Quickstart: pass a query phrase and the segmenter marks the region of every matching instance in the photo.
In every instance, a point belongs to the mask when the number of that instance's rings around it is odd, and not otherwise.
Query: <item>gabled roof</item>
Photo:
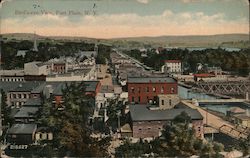
[[[9,129],[7,133],[10,134],[33,134],[33,132],[35,132],[37,128],[37,124],[13,124],[10,129]]]
[[[42,105],[41,100],[40,98],[31,98],[27,100],[23,106],[24,107],[37,107]]]
[[[31,81],[15,82],[8,82],[0,81],[0,88],[4,90],[6,92],[30,92],[34,89],[36,88],[44,82],[35,81]]]
[[[132,121],[158,121],[171,120],[173,119],[180,114],[185,111],[191,118],[193,120],[202,120],[203,118],[199,111],[198,110],[189,108],[177,109],[158,110],[150,110],[148,107],[148,105],[130,105],[129,108]]]
[[[24,107],[20,108],[20,110],[13,116],[16,118],[25,118],[34,117],[34,116],[39,110],[39,108],[37,107]]]

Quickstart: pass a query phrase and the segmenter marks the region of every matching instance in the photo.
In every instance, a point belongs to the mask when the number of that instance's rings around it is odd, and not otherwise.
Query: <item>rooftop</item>
[[[133,121],[158,121],[167,120],[171,120],[173,119],[184,111],[190,116],[192,120],[201,120],[203,119],[202,115],[197,111],[199,110],[189,108],[177,109],[159,110],[149,110],[148,105],[130,105],[129,108],[131,117]]]
[[[84,83],[85,87],[85,91],[88,92],[93,92],[95,91],[97,86],[99,82],[100,81],[81,81]],[[62,89],[66,88],[66,84],[67,84],[71,85],[69,84],[74,82],[62,82],[58,84],[55,89],[53,93],[55,95],[63,95],[62,90]],[[78,83],[78,84],[82,82],[76,82],[74,83]]]
[[[8,130],[8,134],[33,134],[37,128],[37,125],[35,124],[13,124],[11,128]]]
[[[2,89],[6,92],[11,92],[9,91],[16,92],[22,92],[31,91],[36,88],[41,84],[44,82],[33,81],[29,81],[15,82],[10,82],[0,81],[0,85],[1,89]]]
[[[170,77],[128,77],[128,83],[176,83],[178,82],[174,79]]]
[[[245,113],[241,114],[238,114],[234,115],[235,117],[241,120],[248,120],[249,122],[250,118],[250,115],[248,115]]]
[[[16,118],[23,118],[34,117],[34,115],[38,112],[39,108],[37,107],[23,107],[21,108],[20,108],[18,112],[13,116]]]
[[[232,107],[234,108],[230,108],[230,112],[235,113],[245,113],[247,111],[243,109],[238,107]]]
[[[114,93],[114,86],[108,85],[102,85],[101,88],[100,93]]]
[[[24,76],[24,70],[22,69],[18,70],[1,70],[0,72],[0,76]]]
[[[27,107],[31,107],[36,106],[34,107],[41,106],[42,105],[41,100],[40,98],[31,98],[27,100],[23,106]]]

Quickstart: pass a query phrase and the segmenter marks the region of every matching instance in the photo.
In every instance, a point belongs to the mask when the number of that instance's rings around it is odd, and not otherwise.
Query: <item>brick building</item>
[[[58,74],[62,74],[67,72],[67,63],[65,62],[56,62],[52,64],[53,66],[52,72]]]
[[[129,103],[143,104],[152,103],[156,103],[157,101],[157,95],[162,94],[178,94],[178,85],[176,80],[172,78],[168,77],[129,77],[128,80],[128,99]]]
[[[150,108],[145,105],[130,105],[129,110],[130,108],[131,124],[132,130],[132,134],[134,138],[154,138],[160,136],[162,131],[165,124],[170,124],[173,119],[184,111],[190,116],[192,120],[190,125],[190,127],[191,125],[195,132],[195,136],[202,139],[204,138],[203,125],[203,119],[202,115],[197,111],[199,110],[188,108],[177,109],[157,110],[150,110]]]

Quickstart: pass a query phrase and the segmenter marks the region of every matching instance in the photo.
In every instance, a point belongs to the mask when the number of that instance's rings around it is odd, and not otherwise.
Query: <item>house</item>
[[[21,107],[18,112],[14,115],[14,118],[16,123],[31,123],[35,122],[36,119],[38,114],[39,108],[37,107]]]
[[[172,78],[168,77],[129,77],[128,80],[128,102],[130,103],[143,104],[152,103],[156,104],[157,100],[157,96],[160,94],[178,94],[178,85],[176,80]]]
[[[227,112],[227,116],[229,116],[230,120],[234,123],[239,125],[245,128],[250,128],[250,116],[248,108],[247,110],[245,110],[237,107],[235,108],[234,108]]]
[[[186,108],[180,109],[157,110],[150,110],[149,106],[145,105],[130,105],[129,107],[131,120],[132,134],[134,138],[154,138],[160,136],[163,129],[164,125],[169,124],[171,124],[171,122],[175,117],[179,115],[183,112],[185,112],[191,117],[192,121],[191,120],[191,125],[195,132],[195,136],[202,139],[204,138],[203,125],[203,117],[197,109]]]
[[[39,127],[36,131],[35,136],[35,140],[36,142],[43,141],[49,141],[53,140],[53,134],[49,128],[45,127]]]
[[[32,98],[31,92],[43,83],[44,82],[28,81],[26,82],[0,82],[1,88],[6,92],[7,96],[7,105],[12,106],[18,108],[20,108],[28,99]],[[39,98],[39,97],[40,96],[36,97]]]
[[[34,62],[25,63],[24,65],[24,69],[25,75],[48,75],[50,72],[50,70],[48,66],[42,62],[32,61]]]
[[[19,57],[19,56],[24,58],[26,56],[26,52],[30,51],[28,50],[18,50],[16,56]]]
[[[249,114],[243,113],[245,114],[238,114],[233,116],[235,119],[235,123],[246,128],[250,128],[250,118]]]
[[[9,130],[7,132],[7,136],[6,138],[8,143],[13,144],[24,145],[28,145],[34,143],[35,139],[35,134],[37,127],[37,125],[35,124],[13,124]]]
[[[165,62],[165,68],[166,72],[173,73],[182,73],[182,64],[181,60],[167,60],[163,61]]]

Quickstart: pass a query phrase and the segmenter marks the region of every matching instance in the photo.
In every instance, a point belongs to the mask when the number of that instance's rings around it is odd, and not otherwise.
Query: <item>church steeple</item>
[[[38,51],[38,50],[36,38],[36,33],[34,31],[34,40],[33,51],[39,52]]]

